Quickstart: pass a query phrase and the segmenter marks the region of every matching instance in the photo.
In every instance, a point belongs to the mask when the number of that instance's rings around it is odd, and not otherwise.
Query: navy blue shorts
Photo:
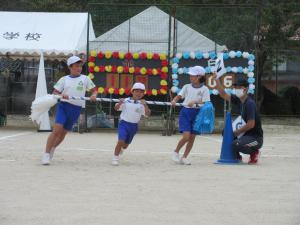
[[[80,115],[81,109],[81,107],[79,106],[73,105],[69,103],[65,102],[60,102],[57,107],[56,112],[56,116],[55,123],[60,124],[64,127],[63,128],[69,131],[71,131],[74,123],[76,123]]]
[[[130,144],[132,142],[133,138],[137,132],[138,130],[138,125],[137,123],[133,123],[127,122],[123,120],[122,119],[119,123],[118,128],[118,138],[119,142],[121,140],[125,142],[126,144]]]
[[[193,134],[197,134],[199,133],[193,130],[193,126],[195,122],[196,117],[199,112],[199,109],[197,108],[188,108],[184,107],[180,110],[179,119],[179,129],[180,133],[187,132],[189,132]]]

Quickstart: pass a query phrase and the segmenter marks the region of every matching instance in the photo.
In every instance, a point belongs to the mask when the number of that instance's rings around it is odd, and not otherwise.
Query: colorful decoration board
[[[177,53],[172,60],[172,86],[171,91],[174,93],[178,93],[181,89],[183,85],[189,83],[188,68],[197,65],[203,66],[206,71],[206,84],[209,88],[211,94],[218,95],[218,91],[214,88],[216,84],[212,80],[211,73],[213,68],[210,67],[208,61],[212,59],[216,59],[218,55],[214,52],[186,52],[182,53]],[[233,93],[232,85],[235,79],[239,76],[246,76],[249,84],[249,90],[248,92],[253,94],[255,89],[254,67],[255,63],[255,56],[247,52],[235,51],[231,51],[223,53],[223,58],[225,67],[227,73],[222,76],[220,80],[224,87],[227,93]]]
[[[121,95],[130,95],[130,90],[134,82],[141,82],[145,84],[146,90],[146,94],[149,96],[166,95],[168,91],[168,63],[166,54],[161,54],[148,52],[134,53],[129,52],[125,53],[121,52],[109,52],[111,51],[101,52],[91,51],[88,60],[88,69],[89,73],[88,75],[94,82],[98,88],[99,94],[105,93]]]

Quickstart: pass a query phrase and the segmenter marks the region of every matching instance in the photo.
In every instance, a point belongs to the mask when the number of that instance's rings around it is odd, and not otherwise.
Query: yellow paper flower
[[[169,72],[168,71],[168,67],[164,66],[166,67],[162,67],[161,71],[165,73]]]
[[[140,73],[143,75],[147,73],[147,69],[144,67],[143,66],[140,70]]]
[[[107,72],[111,72],[112,70],[112,66],[111,65],[107,65],[106,67],[105,65],[105,71]]]
[[[167,57],[165,53],[161,53],[160,56],[160,60],[166,60],[167,58]]]
[[[97,66],[95,66],[94,69],[95,72],[99,72],[99,67]]]
[[[156,89],[152,89],[152,95],[156,96],[157,94],[157,90]]]
[[[88,67],[94,67],[95,65],[95,63],[93,62],[88,62]]]
[[[113,94],[114,92],[114,88],[109,88],[108,90],[109,94]]]
[[[94,74],[93,73],[89,73],[88,76],[91,80],[94,79]]]
[[[161,80],[160,83],[161,86],[166,86],[168,84],[166,80]]]
[[[120,88],[119,90],[119,94],[122,95],[125,93],[125,89],[124,88]]]
[[[129,69],[129,73],[132,73],[130,74],[134,73],[135,70],[134,67],[130,67]]]
[[[124,72],[123,71],[123,67],[122,66],[118,66],[117,68],[117,72],[120,73]]]
[[[103,87],[99,87],[98,89],[98,93],[102,94],[103,92],[104,94],[104,88]]]
[[[119,52],[119,57],[120,59],[124,59],[125,55],[125,53],[121,52]]]
[[[139,53],[133,53],[133,59],[138,59],[139,57]]]
[[[153,75],[157,75],[158,73],[157,69],[153,68],[155,69],[152,69],[152,73]]]
[[[152,59],[153,55],[153,53],[149,53],[151,52],[147,53],[147,59],[150,59],[148,60]]]
[[[163,89],[160,89],[161,94],[165,94],[163,95],[167,94],[167,90]]]
[[[107,59],[111,58],[112,54],[112,52],[110,51],[106,51],[105,54],[105,58]]]
[[[90,54],[92,57],[96,57],[97,55],[97,51],[96,50],[92,50],[90,53]]]

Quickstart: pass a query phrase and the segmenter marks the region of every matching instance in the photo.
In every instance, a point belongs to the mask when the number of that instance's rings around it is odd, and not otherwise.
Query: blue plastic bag
[[[200,134],[210,134],[213,132],[215,123],[215,110],[212,103],[210,102],[205,102],[204,106],[201,107],[199,112],[195,120],[195,122],[193,126],[193,130]]]

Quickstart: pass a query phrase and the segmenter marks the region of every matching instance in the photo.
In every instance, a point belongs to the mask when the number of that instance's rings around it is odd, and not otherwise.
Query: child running
[[[119,166],[119,161],[120,155],[124,151],[121,149],[126,149],[133,139],[138,130],[138,123],[140,120],[142,115],[148,117],[151,112],[143,98],[145,90],[144,84],[140,83],[135,83],[131,89],[132,95],[131,99],[130,97],[125,99],[120,99],[120,102],[115,105],[115,110],[121,111],[120,120],[118,127],[118,141],[115,148],[114,155],[112,161],[112,165]]]
[[[175,150],[172,154],[172,160],[176,163],[186,165],[191,165],[191,162],[187,158],[193,146],[196,134],[198,133],[193,130],[193,127],[196,117],[199,112],[199,108],[193,108],[193,105],[197,104],[201,104],[210,101],[210,96],[208,87],[205,84],[205,69],[200,66],[195,66],[190,68],[188,74],[189,74],[190,84],[183,85],[183,87],[176,97],[172,100],[171,104],[175,105],[177,101],[183,98],[184,99],[183,103],[184,105],[180,111],[179,120],[179,130],[183,135],[180,141],[179,141]],[[186,144],[185,152],[181,158],[179,152],[179,150]]]
[[[64,76],[54,85],[54,89],[53,94],[62,95],[62,99],[57,106],[55,124],[52,132],[49,136],[47,141],[46,148],[45,152],[42,157],[42,165],[49,165],[53,157],[54,152],[56,148],[64,139],[68,131],[71,131],[73,125],[78,119],[80,115],[81,108],[85,106],[85,101],[79,100],[68,100],[68,96],[84,97],[87,90],[92,91],[91,101],[96,101],[97,94],[97,90],[94,84],[89,77],[81,74],[83,63],[79,57],[75,56],[72,56],[66,61],[70,71],[70,75]]]

